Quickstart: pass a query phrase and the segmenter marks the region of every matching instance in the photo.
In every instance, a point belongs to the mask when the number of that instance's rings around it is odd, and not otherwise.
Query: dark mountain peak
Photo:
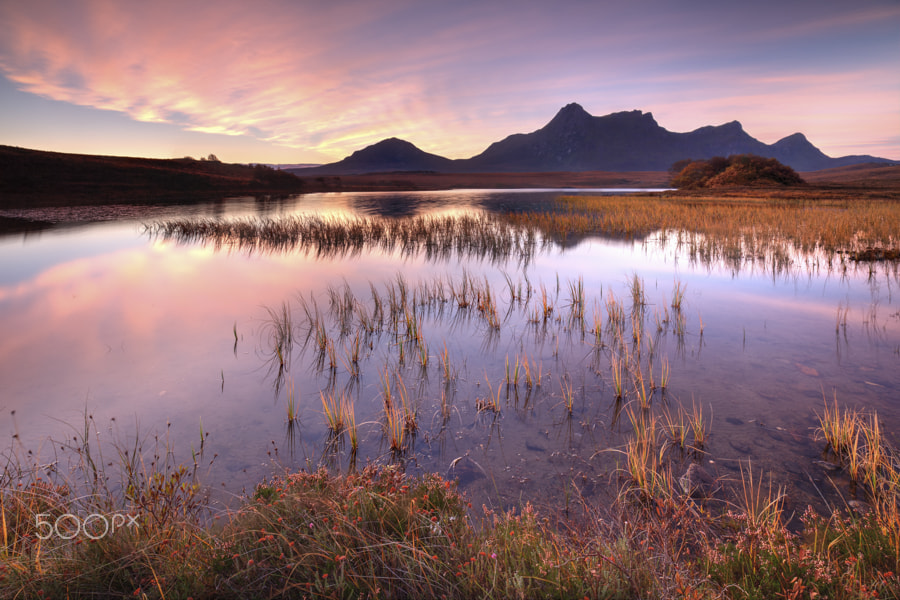
[[[738,120],[734,120],[720,125],[710,125],[701,127],[690,133],[708,133],[713,132],[721,134],[723,133],[728,134],[738,134],[745,133],[742,125]]]
[[[446,171],[451,169],[453,162],[449,159],[423,151],[410,142],[393,137],[382,140],[355,152],[338,162],[310,169],[298,170],[292,172],[304,174],[352,174],[397,171]]]
[[[572,102],[561,108],[559,112],[564,112],[571,111],[578,112],[586,114],[590,116],[587,112],[578,102]]]
[[[615,171],[664,171],[678,160],[749,154],[773,158],[796,169],[806,171],[862,162],[885,161],[874,157],[857,157],[829,158],[798,132],[771,145],[762,143],[748,134],[737,120],[718,125],[705,126],[687,133],[671,132],[659,125],[651,113],[635,110],[617,112],[598,117],[590,114],[577,102],[562,107],[546,125],[530,133],[516,133],[492,144],[479,155],[463,160],[452,160],[424,152],[409,142],[396,138],[388,138],[356,152],[339,162],[313,169],[293,171],[299,174],[342,174],[411,171],[488,173],[518,171],[546,172],[600,170]]]
[[[804,134],[798,132],[791,135],[787,136],[776,142],[776,144],[789,143],[796,143],[800,142],[805,143],[809,143],[807,139]]]
[[[801,133],[795,133],[779,140],[772,145],[773,148],[778,149],[782,149],[807,150],[816,147]]]
[[[640,110],[631,110],[612,113],[602,117],[597,118],[598,121],[610,127],[623,130],[641,131],[645,133],[652,132],[661,129],[650,112],[645,113]]]
[[[788,164],[798,170],[815,170],[822,165],[826,165],[834,161],[813,145],[802,133],[795,133],[782,139],[771,145],[771,155],[784,164]]]
[[[397,156],[426,154],[412,143],[395,137],[391,137],[380,141],[355,152],[349,157],[364,157],[374,155],[384,156],[389,154]]]
[[[609,114],[602,118],[613,120],[642,121],[654,120],[652,113],[645,113],[640,110],[632,110],[628,111],[621,111]]]
[[[594,117],[587,112],[582,106],[576,103],[570,103],[562,108],[545,127],[551,129],[568,129],[584,127],[593,121]]]

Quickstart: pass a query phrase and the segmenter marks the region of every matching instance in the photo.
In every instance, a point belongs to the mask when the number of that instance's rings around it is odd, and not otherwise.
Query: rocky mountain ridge
[[[492,144],[481,153],[468,159],[453,160],[425,152],[409,142],[391,138],[357,151],[341,161],[309,169],[291,169],[298,175],[327,175],[415,171],[449,173],[598,171],[664,171],[677,161],[685,159],[702,159],[739,154],[752,154],[775,159],[799,171],[811,171],[863,163],[898,163],[890,160],[871,156],[828,157],[801,133],[794,133],[769,146],[747,134],[739,122],[735,121],[716,126],[706,126],[687,133],[671,132],[660,126],[651,114],[637,110],[614,113],[597,118],[575,102],[562,108],[544,127],[530,133],[516,133]]]

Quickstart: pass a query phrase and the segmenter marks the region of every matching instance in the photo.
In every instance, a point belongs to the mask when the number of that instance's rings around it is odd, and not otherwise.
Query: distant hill
[[[297,174],[308,175],[324,174],[335,175],[360,174],[376,172],[410,171],[456,172],[454,165],[456,161],[422,151],[411,143],[397,138],[389,138],[355,152],[341,161],[317,167],[302,169],[287,169]]]
[[[492,144],[483,152],[469,159],[452,160],[424,152],[408,142],[392,138],[358,151],[341,161],[311,169],[291,170],[298,174],[341,174],[392,171],[426,171],[468,173],[508,172],[611,171],[664,171],[677,161],[687,159],[702,159],[740,154],[751,154],[775,159],[799,171],[812,171],[861,163],[897,163],[886,159],[868,156],[829,157],[809,142],[803,134],[797,132],[769,146],[747,134],[737,120],[718,126],[706,126],[687,133],[674,133],[660,126],[650,114],[638,110],[615,113],[600,117],[592,116],[575,102],[562,108],[547,125],[531,133],[513,135]]]

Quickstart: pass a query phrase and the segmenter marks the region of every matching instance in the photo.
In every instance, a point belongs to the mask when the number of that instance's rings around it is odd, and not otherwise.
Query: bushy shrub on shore
[[[710,188],[730,186],[786,186],[801,185],[806,182],[791,168],[772,158],[766,158],[750,154],[741,154],[728,157],[714,157],[708,160],[682,161],[675,163],[670,171],[674,174],[670,184],[679,188]]]

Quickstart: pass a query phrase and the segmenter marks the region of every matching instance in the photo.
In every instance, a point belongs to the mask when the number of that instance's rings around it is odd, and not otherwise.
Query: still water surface
[[[667,389],[652,394],[655,407],[701,407],[710,432],[704,452],[673,459],[675,471],[696,460],[718,477],[734,479],[743,460],[771,474],[797,502],[815,502],[833,475],[818,464],[825,444],[814,437],[825,397],[842,405],[879,413],[886,439],[896,447],[900,428],[900,310],[897,265],[817,267],[801,255],[776,268],[765,261],[726,264],[693,257],[674,233],[627,241],[596,238],[540,245],[528,260],[455,255],[448,259],[397,250],[325,255],[302,249],[285,252],[231,250],[148,235],[144,225],[174,217],[230,219],[308,214],[393,218],[421,214],[485,214],[547,204],[557,193],[472,190],[434,193],[322,194],[277,200],[233,199],[203,205],[58,211],[31,216],[69,224],[37,233],[0,237],[0,433],[10,444],[51,460],[53,444],[83,429],[85,413],[91,414],[102,443],[162,435],[186,461],[204,433],[206,460],[217,454],[203,477],[223,502],[283,468],[349,467],[348,440],[336,445],[328,434],[320,392],[343,392],[354,401],[360,444],[355,463],[394,461],[384,434],[383,375],[389,371],[395,395],[403,387],[420,427],[408,452],[400,459],[409,470],[437,471],[456,478],[475,501],[510,507],[526,500],[557,507],[577,494],[594,503],[621,485],[621,452],[631,426],[617,412],[609,342],[609,299],[618,300],[629,319],[640,310],[645,328],[642,359],[658,383],[664,361],[671,371]],[[420,350],[387,331],[363,337],[357,376],[350,357],[356,318],[344,330],[330,312],[330,292],[351,293],[355,304],[374,311],[373,287],[383,300],[402,282],[411,290],[459,284],[464,274],[491,287],[501,321],[497,330],[452,301],[428,300],[417,309],[428,364],[422,367]],[[281,378],[273,349],[272,311],[285,306],[291,310],[294,341]],[[306,341],[304,306],[317,305],[334,347],[335,369]],[[506,386],[507,370],[527,357],[537,383],[527,390],[521,369],[518,385]],[[571,285],[584,285],[585,327],[571,322]],[[686,288],[680,334],[671,305],[676,281]],[[633,307],[629,285],[637,275],[646,290],[643,310]],[[544,290],[555,311],[550,319],[533,322]],[[300,422],[288,427],[286,404],[292,387]],[[482,410],[488,397],[497,400],[499,413]],[[607,339],[596,345],[595,314]],[[512,292],[530,289],[531,298],[512,298]],[[653,367],[647,363],[650,343],[654,348]],[[446,381],[442,353],[453,377]]]

